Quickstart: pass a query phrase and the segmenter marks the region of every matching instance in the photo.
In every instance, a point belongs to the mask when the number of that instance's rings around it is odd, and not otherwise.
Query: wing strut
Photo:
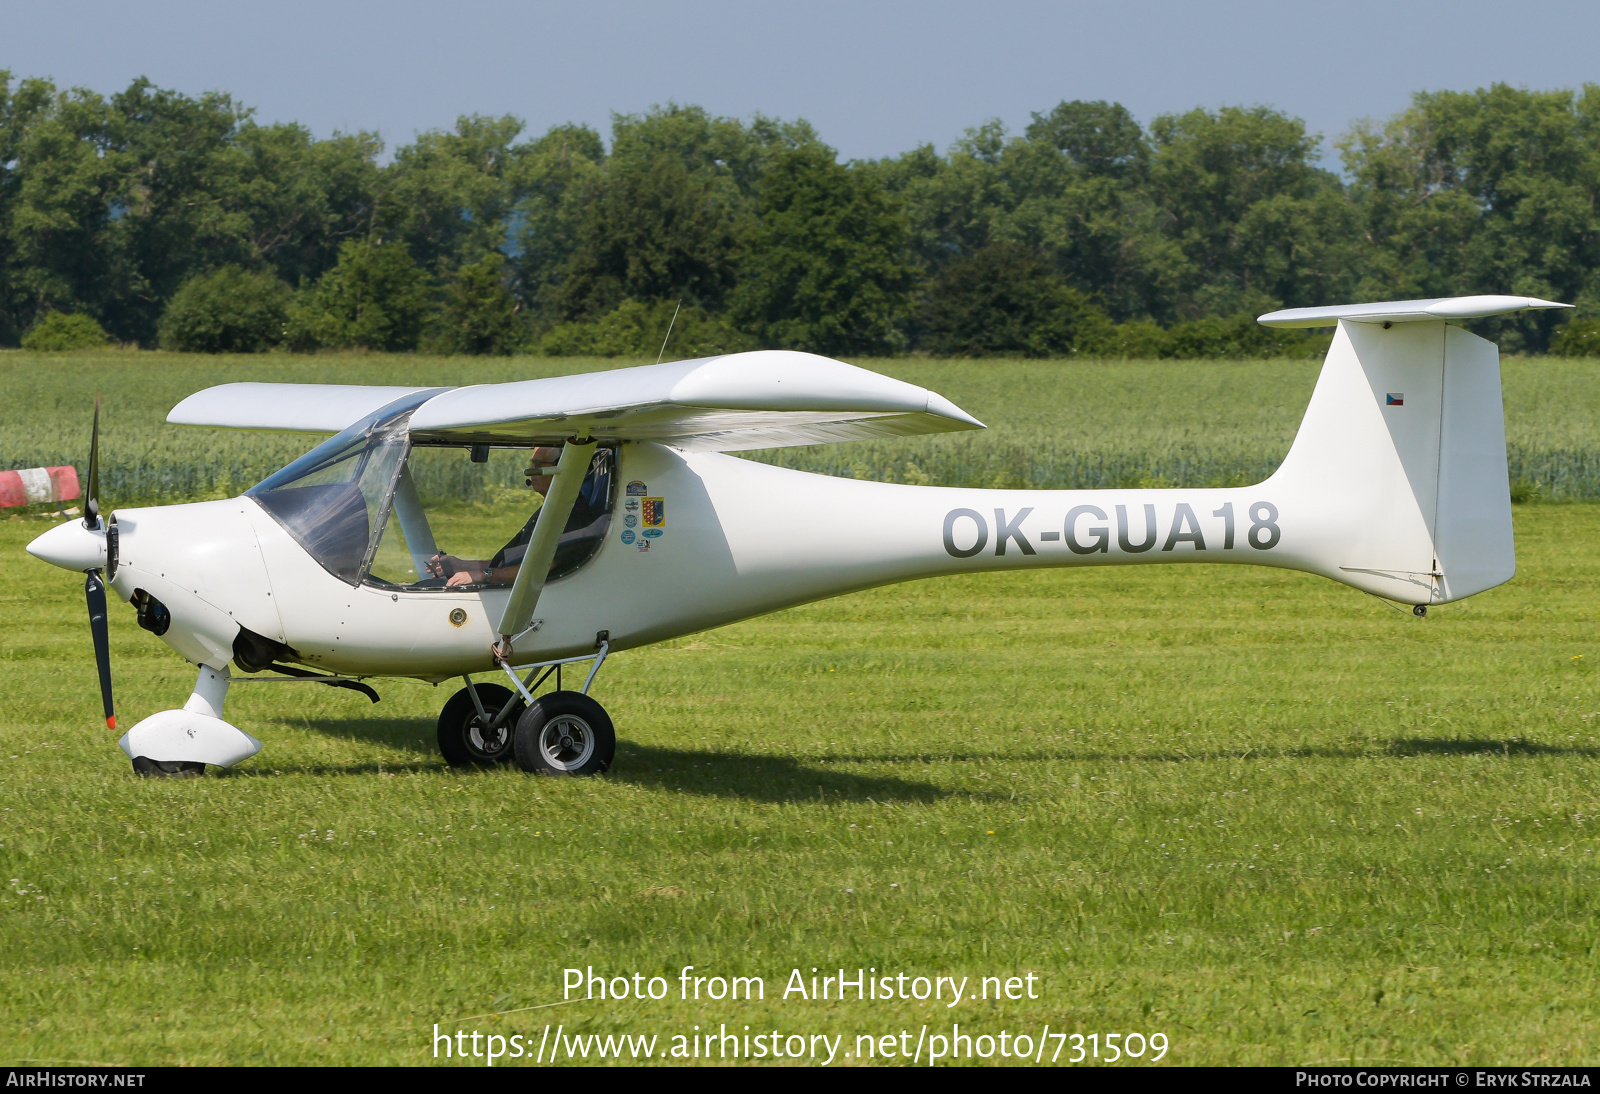
[[[501,637],[493,651],[497,660],[506,663],[512,657],[514,640],[521,635],[530,624],[563,530],[574,506],[588,469],[595,442],[592,438],[570,439],[564,444],[550,488],[540,509],[528,545],[497,630]]]

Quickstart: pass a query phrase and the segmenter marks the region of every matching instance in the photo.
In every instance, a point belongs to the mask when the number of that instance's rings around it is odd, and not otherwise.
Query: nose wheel
[[[615,756],[616,742],[613,724],[601,705],[581,692],[557,691],[541,696],[519,716],[516,726],[513,745],[516,763],[524,771],[555,776],[583,776],[601,774],[609,768]]]
[[[520,697],[506,687],[492,684],[478,684],[470,688],[462,688],[445,705],[438,720],[437,739],[440,751],[451,767],[484,767],[510,762],[513,757],[513,744],[518,718],[524,705]]]

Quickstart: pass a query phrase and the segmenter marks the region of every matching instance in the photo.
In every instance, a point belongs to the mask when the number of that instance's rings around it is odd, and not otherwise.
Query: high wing
[[[820,356],[794,351],[757,351],[709,358],[596,373],[460,388],[441,394],[419,408],[411,420],[412,435],[484,442],[522,443],[588,435],[600,440],[652,440],[688,450],[732,451],[983,428],[982,423],[932,391]]]
[[[984,428],[983,424],[935,392],[824,357],[795,351],[757,351],[702,359],[576,375],[456,388],[440,393],[417,408],[409,421],[412,435],[422,440],[506,444],[558,443],[574,436],[602,441],[654,441],[689,450],[733,451]],[[342,416],[338,429],[415,389],[327,387],[308,385],[231,384],[197,393],[175,408],[168,421],[253,428],[329,430],[327,423]],[[321,392],[335,393],[326,409],[315,408]],[[260,388],[289,389],[279,393],[260,393]],[[365,403],[354,392],[374,393]]]
[[[319,433],[335,433],[404,396],[425,388],[405,387],[239,382],[208,388],[187,397],[170,411],[166,421],[173,424]]]

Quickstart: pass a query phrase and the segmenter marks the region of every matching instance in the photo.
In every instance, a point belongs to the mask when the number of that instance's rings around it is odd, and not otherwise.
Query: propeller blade
[[[83,523],[86,528],[93,529],[97,527],[100,510],[98,484],[99,459],[98,454],[98,420],[100,405],[100,396],[96,396],[85,492],[84,515]]]
[[[107,601],[105,584],[98,570],[87,573],[85,590],[105,718],[108,727],[114,730],[115,724],[109,654],[109,634],[107,616]]]

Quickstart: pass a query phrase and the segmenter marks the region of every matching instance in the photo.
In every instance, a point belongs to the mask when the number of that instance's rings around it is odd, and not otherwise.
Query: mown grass
[[[239,685],[228,712],[268,749],[230,774],[184,783],[135,781],[99,721],[80,582],[20,554],[41,520],[3,520],[0,653],[0,1008],[6,1062],[431,1062],[432,1026],[538,1037],[547,1018],[575,1030],[670,1035],[719,1026],[839,1035],[944,1029],[1166,1033],[1171,1063],[1575,1063],[1590,1060],[1597,1031],[1595,693],[1600,506],[1518,507],[1520,574],[1510,585],[1416,621],[1357,593],[1296,574],[1221,568],[986,575],[899,586],[826,602],[615,658],[596,685],[624,740],[614,772],[573,783],[445,769],[432,748],[433,720],[449,689],[387,682],[383,704],[304,685]],[[1126,364],[871,362],[942,392],[995,426],[984,434],[767,454],[901,481],[1034,482],[1051,451],[1104,462],[1077,481],[1203,481],[1272,465],[1287,447],[1316,373],[1307,363]],[[236,490],[305,448],[307,439],[171,430],[159,422],[188,391],[233,378],[446,384],[616,363],[392,358],[186,358],[151,354],[52,359],[3,354],[0,453],[12,467],[81,459],[89,389],[104,391],[109,501]],[[1512,449],[1581,472],[1597,415],[1591,362],[1506,362]],[[969,976],[1039,974],[1040,1000],[943,1006],[778,999],[793,967]],[[113,651],[122,724],[183,701],[193,673],[114,607]],[[666,976],[675,995],[659,1003],[559,1002],[563,967]],[[676,1001],[679,968],[766,978],[765,1003]],[[1577,471],[1547,494],[1585,496]]]
[[[1239,484],[1261,480],[1277,466],[1294,435],[1320,366],[1315,361],[933,361],[899,358],[861,364],[939,391],[990,425],[986,432],[752,453],[752,457],[831,474],[935,485],[1070,487]],[[169,428],[164,416],[181,398],[202,387],[235,380],[440,385],[498,381],[617,367],[641,362],[595,359],[500,359],[399,356],[260,356],[220,357],[111,351],[84,355],[0,353],[0,467],[85,463],[92,394],[102,392],[105,493],[113,503],[233,495],[307,449],[312,438]],[[1508,358],[1504,368],[1511,470],[1520,497],[1600,499],[1600,359]]]
[[[238,685],[228,713],[268,745],[233,773],[189,782],[137,781],[99,722],[79,581],[20,555],[41,521],[0,522],[3,689],[0,700],[0,1018],[6,1063],[431,1063],[432,1026],[538,1038],[543,1028],[670,1035],[717,1028],[846,1035],[948,1030],[1167,1034],[1170,1063],[1580,1063],[1592,1060],[1600,1025],[1595,679],[1600,506],[1519,507],[1520,574],[1511,584],[1417,621],[1353,591],[1292,572],[1196,567],[984,575],[897,586],[806,607],[614,658],[596,685],[623,738],[614,772],[585,782],[447,770],[433,752],[433,717],[449,690],[393,681],[376,708],[354,694],[290,685]],[[791,968],[968,976],[1038,974],[1040,1000],[960,1005],[779,999]],[[123,723],[183,700],[192,675],[116,605],[111,639]],[[558,1002],[565,966],[667,977],[674,993],[663,1002]],[[678,1002],[682,965],[704,974],[765,976],[766,1002]]]

